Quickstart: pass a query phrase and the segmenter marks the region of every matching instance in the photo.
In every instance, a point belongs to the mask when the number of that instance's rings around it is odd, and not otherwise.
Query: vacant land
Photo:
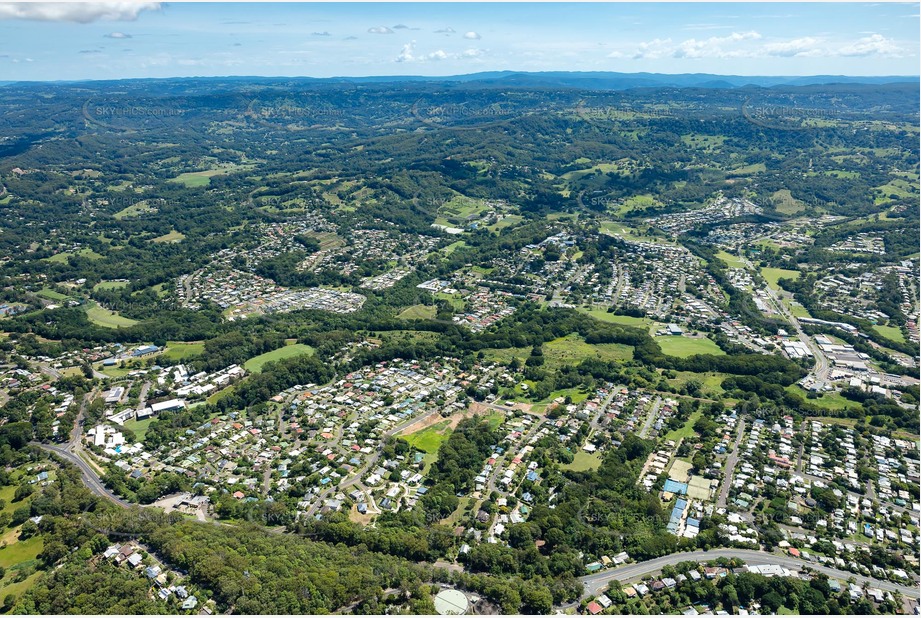
[[[665,354],[683,358],[697,354],[706,354],[721,355],[725,354],[712,340],[705,338],[696,338],[681,336],[661,336],[654,338]]]
[[[679,439],[688,438],[696,434],[692,426],[702,417],[702,412],[698,410],[690,415],[690,416],[683,426],[669,432],[665,435],[664,439],[677,441]]]
[[[447,439],[452,431],[450,427],[451,421],[446,419],[419,431],[403,437],[409,444],[418,449],[427,453],[436,453],[442,442]]]
[[[172,243],[179,242],[185,239],[185,235],[175,230],[173,230],[168,233],[158,237],[152,239],[151,238],[152,242],[161,243]]]
[[[549,367],[554,367],[580,363],[582,359],[593,358],[606,361],[621,360],[632,360],[633,347],[621,344],[603,344],[595,345],[586,343],[581,336],[572,334],[554,340],[544,344],[543,349],[545,360]]]
[[[761,275],[774,290],[779,289],[778,281],[780,278],[797,279],[800,275],[799,271],[769,267],[765,267],[761,269]]]
[[[181,361],[201,355],[204,350],[204,344],[199,342],[172,342],[168,341],[166,348],[162,355],[163,356],[172,360]]]
[[[654,323],[647,318],[639,318],[630,316],[618,315],[599,309],[579,309],[584,312],[601,321],[607,322],[640,328],[647,328]]]
[[[225,174],[233,170],[230,168],[221,168],[217,169],[183,173],[169,181],[183,184],[187,187],[193,188],[206,186],[210,185],[211,177]]]
[[[36,293],[38,295],[51,300],[61,301],[68,300],[69,297],[56,291],[49,288],[44,288]]]
[[[132,431],[135,433],[137,441],[142,443],[150,425],[153,421],[155,417],[149,417],[143,420],[131,420],[123,422],[123,427]]]
[[[72,256],[81,256],[93,260],[102,259],[104,256],[96,252],[89,248],[84,248],[74,252],[62,252],[43,259],[43,261],[66,264],[68,262],[68,258]]]
[[[157,213],[157,208],[150,205],[145,199],[136,203],[132,204],[118,212],[113,214],[114,218],[119,220],[127,218],[136,217],[146,214]]]
[[[414,305],[407,308],[398,315],[397,318],[410,320],[415,319],[433,319],[436,314],[436,309],[434,306],[420,305]]]
[[[120,289],[128,286],[130,282],[126,281],[122,281],[115,280],[111,281],[102,281],[94,286],[92,290]]]
[[[892,326],[883,326],[877,325],[872,328],[885,337],[893,341],[903,343],[905,342],[904,334],[900,328]]]
[[[113,311],[101,307],[95,303],[88,303],[84,305],[89,321],[100,326],[108,328],[116,328],[129,327],[139,323],[135,320],[124,317]]]
[[[823,393],[819,398],[813,399],[808,398],[809,392],[803,389],[798,385],[789,385],[785,390],[798,394],[810,403],[826,409],[835,410],[842,410],[846,408],[856,408],[860,405],[845,398],[839,393],[835,392],[827,393]]]
[[[786,189],[781,189],[772,194],[772,198],[775,204],[776,210],[784,214],[792,215],[805,210],[806,205],[792,196],[790,190]]]
[[[745,268],[745,264],[738,257],[721,250],[716,255],[716,257],[725,262],[729,268]]]
[[[574,454],[574,457],[572,463],[560,465],[562,469],[577,471],[585,471],[597,468],[601,462],[601,456],[597,453],[590,453],[580,450]]]
[[[252,358],[244,363],[244,368],[248,371],[254,373],[259,373],[267,362],[272,362],[305,354],[313,354],[315,350],[311,346],[296,343],[292,345],[288,345]]]

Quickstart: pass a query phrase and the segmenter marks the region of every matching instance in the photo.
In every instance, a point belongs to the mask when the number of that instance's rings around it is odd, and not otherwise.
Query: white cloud
[[[393,30],[409,29],[409,27],[404,24],[398,24],[393,26]]]
[[[875,34],[859,39],[858,41],[850,45],[840,48],[837,53],[842,56],[867,56],[876,55],[894,57],[900,57],[903,51],[894,41],[879,34]]]
[[[162,3],[156,2],[37,2],[33,3],[5,2],[0,2],[0,19],[15,19],[41,21],[88,23],[100,20],[113,21],[135,21],[141,12],[148,10],[159,10]]]
[[[638,45],[635,50],[631,51],[616,50],[609,53],[606,57],[621,59],[627,58],[640,59],[655,59],[670,56],[674,48],[671,38],[665,39],[659,39],[657,38],[647,42],[643,42]]]
[[[133,37],[128,34],[121,32],[112,32],[103,36],[114,39],[129,39]]]
[[[743,41],[760,39],[761,35],[753,30],[742,33],[734,32],[726,37],[712,37],[703,40],[689,39],[683,42],[673,51],[672,56],[678,58],[705,58],[710,57],[721,58],[738,57],[746,55],[742,50],[725,50],[724,46],[738,43]]]
[[[451,34],[456,33],[454,29],[450,27],[444,27],[446,28],[439,29],[434,31],[435,33],[444,34]]]
[[[313,32],[312,35],[313,36],[328,37],[332,35],[327,31],[322,31],[324,32]]]
[[[385,26],[380,26],[374,27],[369,28],[367,32],[373,34],[393,34],[393,30]]]
[[[824,52],[816,46],[821,40],[811,37],[803,37],[801,38],[765,44],[760,48],[766,55],[784,57],[805,57],[822,55]]]
[[[463,58],[478,58],[485,54],[485,50],[475,49],[468,49],[460,53],[448,53],[441,49],[428,53],[417,53],[416,48],[416,40],[404,44],[400,52],[395,61],[403,63],[409,63],[413,62],[418,63],[438,61]]]
[[[468,31],[463,35],[465,39],[474,40],[478,40],[482,37],[476,32],[472,31]]]

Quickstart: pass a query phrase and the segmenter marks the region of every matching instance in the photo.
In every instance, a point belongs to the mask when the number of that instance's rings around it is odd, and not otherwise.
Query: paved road
[[[853,576],[858,583],[867,583],[885,591],[900,592],[904,597],[921,598],[921,593],[917,587],[905,586],[862,576],[783,555],[779,555],[755,550],[733,549],[713,549],[715,550],[679,553],[621,567],[600,573],[580,578],[585,587],[583,598],[590,598],[596,596],[605,590],[610,581],[628,582],[638,580],[644,576],[659,572],[665,565],[673,565],[686,561],[709,561],[720,557],[741,559],[750,565],[777,564],[792,570],[798,570],[807,566],[814,570],[843,581]]]
[[[32,442],[32,444],[42,449],[55,454],[67,460],[77,466],[80,471],[83,482],[91,491],[123,508],[129,508],[136,505],[123,500],[109,490],[104,486],[95,472],[82,458],[66,449],[61,447],[42,443]]]
[[[730,490],[735,468],[738,462],[740,444],[744,436],[745,420],[740,417],[736,438],[733,445],[733,449],[724,463],[724,477],[720,490],[717,505],[719,507],[726,507],[728,496]]]
[[[652,424],[657,417],[662,402],[661,397],[656,397],[648,413],[644,423],[637,435],[641,438],[645,438],[649,431]]]
[[[812,353],[816,364],[813,370],[816,380],[816,385],[820,388],[824,386],[828,379],[830,367],[827,359],[821,350],[810,337],[805,334],[797,318],[791,314],[781,297],[791,296],[783,290],[776,291],[769,284],[764,289],[777,308],[781,317],[790,323],[795,330],[800,341],[805,344]],[[750,270],[758,272],[757,268],[744,256],[740,256],[742,260]]]

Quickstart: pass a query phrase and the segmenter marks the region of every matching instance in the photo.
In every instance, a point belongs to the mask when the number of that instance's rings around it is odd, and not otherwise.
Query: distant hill
[[[374,84],[404,82],[450,84],[462,84],[468,87],[499,88],[570,88],[586,90],[627,90],[637,88],[680,88],[731,89],[749,87],[763,88],[839,84],[877,85],[899,83],[920,84],[920,76],[855,76],[833,75],[801,76],[746,76],[703,74],[620,73],[616,72],[544,72],[494,71],[452,76],[380,76],[319,78],[305,77],[274,77],[256,76],[130,80],[119,80],[123,82],[133,81],[161,82],[168,81],[185,82],[211,82],[300,83],[307,82],[319,84]],[[17,82],[0,82],[1,87]]]

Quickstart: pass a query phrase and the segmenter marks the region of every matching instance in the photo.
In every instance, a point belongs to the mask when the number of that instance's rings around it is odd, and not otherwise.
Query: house
[[[597,598],[597,602],[605,609],[609,608],[613,603],[611,599],[606,595],[603,594]]]
[[[138,553],[133,553],[126,559],[129,565],[136,568],[141,565],[143,560],[142,556]]]
[[[197,606],[198,602],[196,596],[189,596],[182,604],[181,609],[185,610],[189,610],[193,609]]]
[[[591,615],[597,615],[603,610],[602,606],[597,603],[593,601],[588,604],[586,608]]]

